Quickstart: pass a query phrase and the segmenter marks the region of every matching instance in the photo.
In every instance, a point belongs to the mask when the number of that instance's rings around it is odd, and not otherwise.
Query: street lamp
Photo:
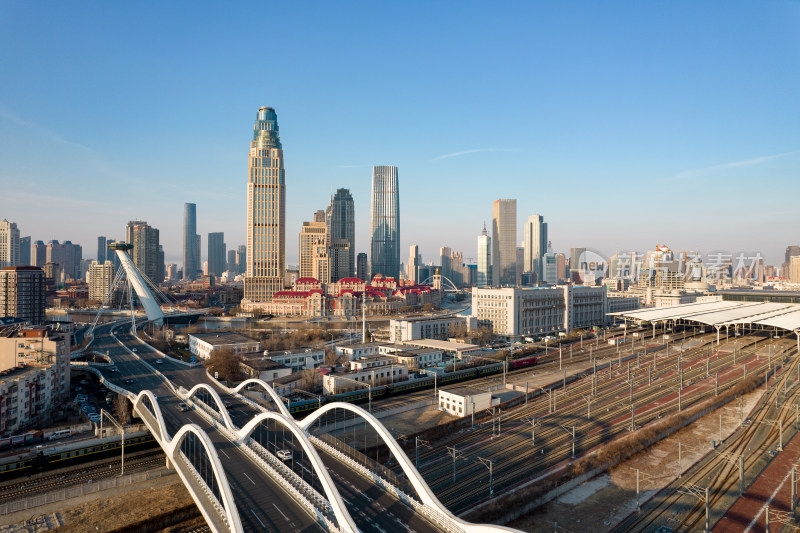
[[[101,408],[100,413],[101,413],[100,426],[100,434],[102,439],[103,433],[103,416],[107,417],[114,425],[120,429],[121,433],[121,469],[120,476],[124,475],[124,454],[125,434],[125,430],[123,425],[122,425],[112,416],[104,409]]]
[[[435,399],[438,402],[437,382],[437,378],[438,374],[434,371],[429,370],[425,369],[418,369],[421,371],[425,373],[432,374],[434,377],[434,393]]]

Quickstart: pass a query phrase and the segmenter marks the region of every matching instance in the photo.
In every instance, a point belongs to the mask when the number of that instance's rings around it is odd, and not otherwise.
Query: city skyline
[[[369,168],[384,163],[402,167],[405,194],[401,249],[419,243],[423,262],[434,261],[444,244],[474,260],[474,237],[491,213],[482,197],[518,199],[518,234],[527,215],[540,212],[550,224],[554,251],[585,245],[611,256],[616,247],[644,251],[664,241],[677,250],[759,251],[776,266],[800,219],[789,195],[771,194],[795,186],[800,162],[797,91],[800,7],[789,3],[727,4],[727,16],[719,17],[719,6],[682,3],[659,6],[619,3],[568,14],[547,5],[494,9],[489,18],[477,5],[461,9],[446,38],[460,46],[444,49],[426,36],[412,40],[401,22],[382,40],[345,34],[371,18],[389,15],[402,22],[411,15],[392,7],[342,11],[318,5],[318,16],[294,38],[308,41],[302,49],[286,44],[274,58],[283,77],[264,92],[261,73],[249,84],[209,83],[187,92],[183,84],[200,77],[238,78],[246,71],[245,62],[227,60],[249,46],[247,8],[234,8],[215,21],[200,9],[191,16],[196,24],[159,34],[145,9],[52,6],[44,17],[41,6],[5,3],[0,42],[7,73],[21,82],[0,87],[1,213],[34,241],[69,240],[91,250],[99,233],[120,241],[127,220],[147,220],[160,230],[167,261],[181,265],[181,203],[196,203],[200,209],[196,234],[224,231],[231,247],[245,243],[244,188],[236,177],[246,172],[239,155],[243,124],[254,108],[265,104],[279,110],[292,151],[286,165],[299,187],[287,189],[287,233],[297,235],[306,214],[326,206],[331,189],[349,188],[355,207],[357,253],[369,251]],[[135,38],[113,21],[130,17],[159,36],[137,51],[124,47]],[[393,90],[372,92],[374,72],[355,68],[381,57],[377,71],[403,73]],[[227,28],[219,42],[193,43],[187,27],[208,28],[219,21]],[[752,188],[764,184],[773,208],[749,215]],[[484,58],[495,59],[490,84],[473,84],[474,64]],[[434,6],[422,27],[436,27],[452,15],[447,6]],[[176,65],[172,58],[190,44],[206,61]],[[177,83],[154,96],[141,85],[158,75]],[[290,23],[307,15],[283,5],[275,9]],[[276,29],[276,41],[293,42],[288,25]],[[486,38],[478,45],[468,37],[478,23]],[[413,132],[404,124],[410,106],[418,117]],[[308,72],[318,72],[323,84],[301,83]],[[34,41],[19,32],[35,26],[43,37]],[[325,123],[337,123],[336,139],[323,134]],[[80,80],[87,74],[102,82],[87,88]],[[121,54],[120,66],[111,65],[104,54]],[[118,127],[119,105],[125,106],[125,128]],[[290,246],[285,260],[297,264],[296,250]],[[173,145],[201,154],[187,159]],[[123,204],[108,201],[108,193],[126,198]],[[394,124],[395,128],[374,129],[375,121]],[[340,20],[346,25],[323,25],[320,20]],[[432,225],[448,230],[441,235],[428,231]],[[165,15],[178,15],[179,7],[168,6]],[[566,23],[575,33],[559,35]],[[129,80],[131,67],[143,74]],[[471,126],[478,112],[482,127]]]

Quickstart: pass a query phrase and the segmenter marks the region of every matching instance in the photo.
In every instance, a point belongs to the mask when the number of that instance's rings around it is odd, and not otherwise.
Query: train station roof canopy
[[[673,320],[679,320],[692,321],[707,325],[723,327],[738,324],[755,324],[770,327],[775,327],[791,331],[800,331],[800,304],[785,304],[765,302],[714,301],[716,302],[704,302],[615,313],[612,314],[625,319],[649,322],[661,322]]]

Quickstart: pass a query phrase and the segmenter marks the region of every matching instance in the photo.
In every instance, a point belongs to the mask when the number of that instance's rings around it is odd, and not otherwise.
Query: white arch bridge
[[[127,390],[124,372],[109,374],[101,367],[89,367],[112,389],[130,398],[136,411],[162,447],[213,531],[329,531],[338,532],[415,530],[478,533],[515,531],[501,526],[471,524],[453,515],[437,498],[388,430],[372,414],[350,403],[328,403],[301,421],[295,420],[274,390],[262,380],[250,379],[229,390],[210,381],[188,386],[183,378],[170,379],[168,369],[178,364],[149,365],[157,351],[131,336],[123,324],[98,326],[94,342],[116,342],[119,355],[124,350],[131,364],[146,365],[152,374],[139,379],[160,380],[156,395],[149,389],[135,394]],[[342,413],[359,421],[382,450],[387,450],[403,474],[397,475],[368,459],[335,435]],[[194,382],[203,370],[186,368],[173,374],[192,372]],[[137,342],[135,352],[127,347]]]

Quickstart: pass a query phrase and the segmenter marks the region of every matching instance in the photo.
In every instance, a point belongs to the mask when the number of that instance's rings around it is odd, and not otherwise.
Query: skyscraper
[[[199,268],[198,254],[195,249],[196,243],[196,204],[192,203],[184,203],[184,210],[183,233],[183,280],[189,280],[194,279]]]
[[[529,274],[533,273],[537,281],[544,281],[544,276],[543,259],[544,255],[547,251],[548,235],[548,228],[541,215],[536,214],[530,216],[524,226],[524,238],[523,243],[524,253],[523,268],[524,273]]]
[[[159,241],[159,230],[150,226],[144,221],[130,221],[126,226],[126,241],[133,246],[130,252],[131,258],[133,262],[140,271],[155,283],[159,283],[163,280],[163,276],[159,251],[160,246]]]
[[[498,199],[493,202],[492,238],[492,285],[496,287],[515,285],[517,280],[516,265],[517,244],[516,237],[516,199]]]
[[[226,269],[226,245],[224,241],[224,232],[214,232],[208,234],[208,266],[209,274],[213,274],[215,276],[221,276]]]
[[[420,282],[418,269],[421,262],[421,258],[418,245],[410,245],[409,260],[406,268],[407,270],[407,278],[413,282],[418,283]]]
[[[477,268],[477,286],[481,288],[492,286],[492,254],[491,237],[489,237],[484,223],[482,234],[478,236],[478,246],[477,255],[478,259]]]
[[[368,261],[367,254],[362,252],[357,255],[356,264],[356,277],[363,281],[369,281],[368,268]]]
[[[45,251],[45,263],[53,263],[59,265],[59,269],[64,275],[65,279],[77,279],[80,275],[82,255],[82,246],[71,244],[71,241],[66,241],[62,244],[55,240],[50,240],[46,246]],[[56,280],[57,283],[61,280]]]
[[[277,117],[274,109],[269,107],[261,107],[258,111],[254,126],[253,138],[250,145],[247,205],[247,268],[244,283],[244,300],[252,302],[264,302],[269,300],[275,292],[280,291],[284,285],[285,263],[285,171]]]
[[[233,249],[227,251],[227,259],[226,270],[233,275],[237,274],[238,269],[236,259],[237,251]]]
[[[241,275],[246,272],[247,259],[246,261],[247,254],[246,249],[246,245],[239,245],[237,252],[237,255],[236,259],[237,263],[238,271]]]
[[[398,172],[396,166],[374,166],[372,173],[371,213],[370,228],[370,270],[373,277],[379,273],[386,277],[392,277],[399,280],[400,258],[400,226]]]
[[[20,266],[31,266],[31,236],[20,237]]]
[[[107,258],[107,244],[105,236],[98,236],[97,241],[97,261],[100,265],[104,264]]]
[[[46,258],[46,246],[44,242],[40,240],[38,240],[31,244],[31,266],[42,268],[47,261]]]
[[[20,263],[20,232],[16,223],[10,222],[4,219],[0,223],[0,268],[8,266],[18,266]]]
[[[355,233],[354,212],[354,202],[349,189],[339,188],[332,197],[328,212],[328,245],[331,250],[331,282],[335,282],[344,277],[352,277],[355,271],[354,242]]]

